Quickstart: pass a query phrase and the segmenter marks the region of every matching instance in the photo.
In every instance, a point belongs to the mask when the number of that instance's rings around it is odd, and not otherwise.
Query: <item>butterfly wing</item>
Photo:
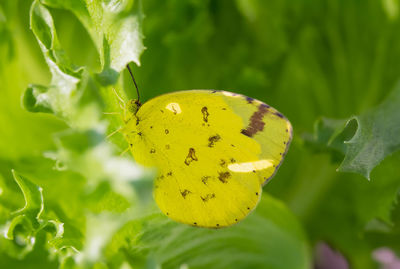
[[[132,152],[136,160],[143,165],[158,167],[159,171],[154,190],[155,199],[161,210],[169,217],[180,222],[203,227],[222,227],[231,225],[246,217],[257,204],[261,195],[262,186],[275,172],[281,163],[291,139],[291,126],[288,120],[274,109],[259,101],[244,96],[222,91],[194,90],[166,94],[155,98],[147,102],[138,110],[136,122],[129,123],[124,132],[127,139],[132,146]]]

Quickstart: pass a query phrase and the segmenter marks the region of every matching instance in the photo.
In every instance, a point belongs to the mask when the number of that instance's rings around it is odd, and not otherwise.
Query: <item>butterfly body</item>
[[[154,186],[154,197],[162,212],[174,220],[194,226],[215,228],[228,226],[238,222],[247,216],[256,206],[261,196],[262,186],[273,175],[283,159],[291,139],[292,128],[288,120],[276,110],[261,102],[244,96],[224,91],[192,90],[161,95],[143,104],[128,121],[123,131],[125,137],[131,146],[131,150],[135,160],[143,165],[158,168],[158,174]]]

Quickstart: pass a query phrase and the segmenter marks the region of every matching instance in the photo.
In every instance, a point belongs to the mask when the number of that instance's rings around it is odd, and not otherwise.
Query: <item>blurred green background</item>
[[[15,211],[26,203],[11,173],[13,168],[43,189],[44,212],[41,217],[34,216],[27,222],[21,221],[13,232],[14,238],[1,237],[0,242],[0,268],[7,268],[206,268],[386,268],[376,252],[385,246],[386,253],[400,253],[400,208],[396,202],[400,186],[399,153],[400,99],[396,85],[400,77],[399,0],[300,0],[294,1],[264,0],[112,1],[96,1],[92,7],[89,1],[41,1],[51,14],[59,41],[52,54],[43,54],[36,38],[43,33],[39,25],[34,35],[30,28],[30,9],[32,1],[0,0],[0,227],[5,231],[10,231],[9,223],[15,220]],[[191,89],[215,89],[232,91],[256,98],[276,108],[288,117],[294,127],[294,139],[284,162],[276,176],[264,189],[263,199],[254,215],[235,227],[219,230],[196,229],[169,221],[158,212],[151,198],[151,175],[145,173],[128,185],[136,195],[131,201],[127,193],[120,193],[125,185],[106,172],[98,172],[99,165],[112,165],[117,158],[120,165],[134,164],[131,158],[118,156],[126,145],[121,137],[115,137],[109,142],[104,136],[121,124],[118,120],[105,116],[101,112],[119,108],[110,88],[115,87],[127,98],[135,98],[135,91],[125,69],[117,70],[107,69],[104,41],[95,39],[92,31],[101,31],[86,22],[105,15],[106,11],[90,15],[86,21],[81,6],[99,10],[122,3],[122,11],[115,16],[122,20],[134,13],[139,22],[139,36],[146,48],[140,56],[140,66],[130,63],[144,101],[166,92]],[[71,65],[60,60],[56,63],[64,73],[72,74],[82,81],[76,91],[79,100],[67,102],[72,116],[67,117],[53,106],[51,113],[30,113],[22,106],[22,96],[30,84],[55,85],[45,60],[55,58],[66,55]],[[354,161],[346,171],[358,173],[336,171],[345,157],[352,160],[356,151],[369,172],[362,173]],[[357,129],[361,131],[362,142],[350,149],[343,143],[353,137]],[[64,224],[62,235],[47,230],[55,220]],[[92,161],[100,146],[109,156],[100,162]],[[116,78],[111,85],[98,77]],[[354,117],[358,120],[345,127],[345,121]],[[77,65],[86,68],[82,76],[76,69]],[[99,109],[87,109],[91,103],[98,104]],[[93,122],[104,124],[100,132]],[[132,51],[141,46],[132,43]],[[370,180],[363,177],[371,171]],[[122,76],[112,75],[121,71]]]

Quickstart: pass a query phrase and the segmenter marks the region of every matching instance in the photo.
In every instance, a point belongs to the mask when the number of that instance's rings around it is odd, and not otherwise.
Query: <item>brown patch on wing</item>
[[[182,191],[180,191],[183,198],[186,199],[186,196],[191,193],[191,191],[186,189]]]
[[[211,199],[215,198],[215,193],[210,193],[203,197],[204,196],[200,196],[203,202],[207,202]]]
[[[218,178],[222,183],[226,183],[228,182],[228,178],[232,177],[230,176],[232,175],[228,172],[220,172]]]
[[[203,176],[201,180],[202,180],[203,184],[207,185],[208,179],[209,181],[210,176]]]
[[[193,161],[198,161],[198,159],[196,155],[195,154],[195,150],[194,148],[190,148],[187,156],[184,162],[187,166],[188,165]]]
[[[208,147],[214,147],[215,143],[219,141],[221,138],[217,133],[216,135],[209,137],[208,141],[209,143],[208,142]]]
[[[203,107],[201,110],[201,111],[203,115],[203,121],[207,123],[208,121],[208,116],[210,115],[208,111],[208,108],[207,107]]]
[[[249,137],[253,137],[256,133],[263,130],[264,128],[265,122],[263,122],[263,116],[268,112],[268,108],[266,106],[260,105],[257,111],[253,113],[253,114],[250,119],[250,122],[246,129],[241,129],[241,133]]]

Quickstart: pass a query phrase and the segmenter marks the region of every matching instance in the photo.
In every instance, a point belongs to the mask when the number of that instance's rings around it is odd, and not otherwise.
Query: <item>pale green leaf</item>
[[[345,157],[338,171],[353,172],[360,173],[369,179],[371,171],[375,167],[387,156],[400,149],[400,84],[398,84],[384,102],[377,107],[351,119],[357,121],[358,127],[356,132],[350,141],[345,141],[347,148]]]
[[[102,68],[102,72],[100,76],[102,82],[106,84],[114,84],[118,75],[125,67],[128,63],[133,61],[140,66],[139,58],[144,49],[142,42],[141,23],[142,16],[141,11],[141,2],[130,0],[106,1],[97,0],[93,1],[86,0],[81,1],[44,0],[41,2],[49,6],[66,9],[73,12],[85,26],[92,38],[99,52]]]

